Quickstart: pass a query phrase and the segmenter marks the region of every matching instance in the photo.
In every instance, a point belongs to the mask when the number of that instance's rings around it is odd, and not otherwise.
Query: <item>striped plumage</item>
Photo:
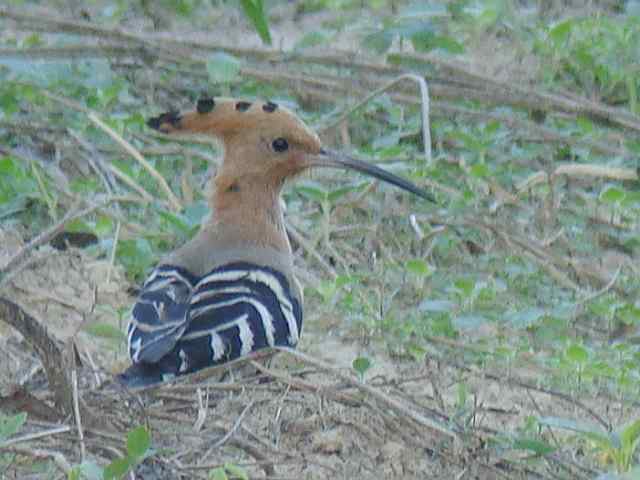
[[[300,303],[284,274],[271,268],[243,262],[236,262],[219,267],[199,278],[182,268],[164,264],[156,268],[147,280],[132,313],[132,317],[128,327],[128,352],[136,367],[121,376],[121,380],[133,387],[159,382],[174,376],[193,372],[206,367],[230,361],[267,347],[297,345],[302,326],[302,312]]]
[[[185,113],[169,112],[149,120],[148,126],[164,133],[204,133],[218,138],[224,145],[224,159],[215,176],[213,192],[209,198],[211,215],[193,239],[163,259],[147,280],[133,311],[127,334],[132,366],[118,377],[122,384],[132,387],[145,386],[160,382],[172,376],[190,373],[206,367],[230,361],[271,346],[296,346],[302,327],[302,292],[293,274],[293,257],[284,224],[280,195],[284,181],[312,167],[328,167],[354,170],[368,174],[430,200],[431,196],[411,183],[370,164],[324,149],[317,135],[290,111],[271,102],[267,103],[208,98],[199,100],[196,111]]]

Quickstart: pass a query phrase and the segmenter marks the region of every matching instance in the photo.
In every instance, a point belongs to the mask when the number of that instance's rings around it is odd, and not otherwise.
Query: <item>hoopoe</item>
[[[224,148],[223,162],[214,179],[214,186],[210,200],[211,215],[193,239],[163,259],[147,279],[132,312],[128,328],[128,351],[133,364],[118,377],[125,386],[141,387],[236,359],[268,347],[279,346],[295,347],[299,340],[302,327],[302,292],[293,274],[293,257],[284,222],[280,194],[284,181],[312,167],[330,167],[355,170],[372,176],[432,201],[432,196],[412,183],[370,164],[323,148],[317,135],[289,110],[272,102],[246,102],[233,99],[203,98],[198,101],[196,111],[187,113],[169,112],[150,119],[147,125],[164,133],[204,133],[219,138]]]

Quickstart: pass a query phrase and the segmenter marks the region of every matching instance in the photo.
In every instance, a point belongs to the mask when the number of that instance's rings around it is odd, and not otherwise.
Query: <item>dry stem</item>
[[[163,176],[128,142],[110,127],[100,120],[97,115],[92,112],[88,114],[88,118],[97,126],[110,136],[113,140],[142,165],[145,170],[154,178],[167,197],[174,210],[179,211],[183,209],[180,201],[171,190]]]
[[[414,421],[419,425],[448,439],[453,440],[457,438],[457,434],[445,426],[418,413],[402,404],[402,403],[379,390],[352,378],[327,364],[322,361],[296,350],[284,347],[277,347],[276,350],[282,351],[299,360],[318,368],[329,372],[356,388],[380,401],[398,413]]]

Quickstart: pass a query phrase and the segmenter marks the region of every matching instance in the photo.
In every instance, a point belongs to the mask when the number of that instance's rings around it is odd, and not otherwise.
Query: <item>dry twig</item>
[[[62,433],[66,433],[70,431],[71,427],[64,425],[59,427],[55,427],[44,431],[28,434],[13,438],[2,443],[0,443],[0,450],[8,447],[19,443],[28,442],[38,439],[43,438]]]
[[[400,83],[409,79],[418,83],[421,96],[422,122],[422,136],[424,147],[425,162],[429,167],[432,163],[430,123],[430,100],[428,87],[424,78],[414,74],[403,74],[367,95],[353,106],[332,122],[320,128],[320,132],[325,132],[334,128],[338,125],[342,124],[348,117],[371,101],[374,98],[378,96]]]
[[[97,126],[110,136],[113,140],[142,165],[145,170],[154,178],[167,197],[174,210],[178,211],[182,210],[182,204],[172,191],[164,178],[132,145],[110,127],[100,120],[96,114],[90,112],[87,117]]]
[[[339,392],[333,387],[322,385],[318,385],[298,379],[296,379],[286,374],[266,368],[266,367],[258,362],[252,362],[252,365],[261,372],[286,384],[296,389],[311,391],[330,398],[346,405],[355,406],[361,405],[361,402],[350,396]]]
[[[404,405],[402,403],[379,390],[361,382],[321,361],[299,351],[289,348],[281,347],[277,347],[276,350],[283,351],[297,359],[320,369],[330,372],[349,384],[380,401],[401,415],[412,420],[419,425],[450,440],[457,438],[457,434],[448,428],[418,413]]]
[[[612,167],[605,165],[581,164],[570,163],[558,166],[552,173],[552,176],[560,176],[565,175],[571,177],[581,177],[598,178],[621,181],[638,180],[638,171],[630,168]],[[525,191],[537,184],[548,182],[548,176],[546,172],[538,172],[526,178],[515,186],[516,191],[520,192]]]
[[[81,451],[81,458],[84,463],[86,456],[86,448],[84,440],[84,432],[82,427],[81,412],[80,414],[79,400],[78,385],[77,370],[74,368],[71,373],[71,380],[73,391],[73,407],[76,426],[78,433],[78,438],[80,443]]]

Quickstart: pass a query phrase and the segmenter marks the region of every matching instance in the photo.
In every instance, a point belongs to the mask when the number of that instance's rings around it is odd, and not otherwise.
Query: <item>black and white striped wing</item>
[[[153,384],[174,376],[194,372],[203,368],[228,362],[264,348],[276,346],[296,346],[302,327],[302,311],[300,303],[284,274],[270,268],[239,262],[217,268],[196,281],[186,272],[171,266],[159,267],[146,283],[140,299],[134,309],[133,319],[129,329],[129,351],[134,364],[120,376],[120,381],[126,385],[136,387]]]
[[[173,266],[163,265],[155,269],[146,281],[134,307],[128,329],[128,347],[130,357],[134,363],[157,363],[175,347],[188,325],[188,315],[195,279],[185,270]]]
[[[200,279],[195,286],[191,299],[188,326],[176,347],[176,359],[179,363],[179,373],[188,372],[233,360],[264,348],[276,346],[295,346],[299,339],[302,321],[302,311],[299,301],[294,295],[286,278],[281,273],[269,268],[246,263],[234,263],[216,269]]]

